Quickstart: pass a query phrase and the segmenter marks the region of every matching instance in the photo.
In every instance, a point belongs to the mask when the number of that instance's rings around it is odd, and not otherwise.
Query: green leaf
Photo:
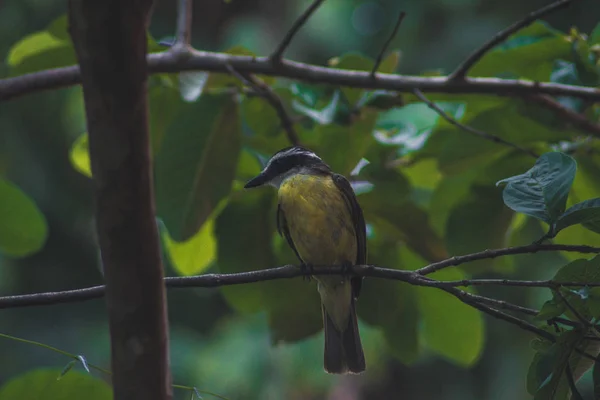
[[[172,238],[177,241],[186,241],[196,234],[200,228],[223,199],[229,195],[235,175],[241,144],[241,132],[237,105],[230,95],[219,95],[205,94],[195,103],[184,104],[179,115],[168,128],[161,149],[156,158],[155,172],[156,182],[157,214],[164,222]]]
[[[557,231],[576,224],[581,224],[592,231],[600,234],[600,198],[586,200],[571,207],[559,217],[556,223],[556,229]]]
[[[537,81],[548,81],[555,59],[570,59],[571,45],[566,37],[559,32],[547,27],[543,22],[536,22],[513,35],[509,39],[486,54],[469,72],[469,76],[506,76],[519,77]]]
[[[567,155],[559,152],[551,152],[543,155],[537,160],[533,168],[521,175],[515,176],[499,181],[498,185],[506,183],[503,193],[503,199],[506,205],[515,211],[529,215],[551,224],[564,212],[568,195],[575,176],[576,168],[576,161]]]
[[[596,361],[594,364],[593,375],[593,382],[594,398],[596,399],[600,398],[600,361]],[[599,35],[600,37],[600,33],[599,31]]]
[[[10,380],[0,388],[0,399],[39,400],[39,399],[50,400],[80,399],[93,400],[109,400],[113,399],[111,387],[103,381],[88,374],[76,371],[72,371],[58,379],[61,375],[61,369],[38,369],[24,374]]]
[[[449,253],[454,255],[467,254],[491,248],[500,248],[505,246],[506,233],[512,221],[513,212],[504,207],[498,189],[494,187],[473,185],[470,190],[470,195],[462,202],[452,209],[448,217],[445,234],[446,244]],[[478,271],[496,264],[497,260],[482,260],[467,264],[464,268],[470,271]]]
[[[77,138],[73,143],[69,152],[69,156],[71,163],[75,170],[79,172],[85,176],[91,178],[92,176],[89,153],[89,145],[88,134],[84,133]]]
[[[333,94],[330,101],[323,109],[319,110],[314,109],[310,107],[306,106],[300,102],[295,100],[292,103],[294,110],[310,118],[319,124],[324,125],[331,124],[333,121],[337,111],[340,97],[340,93],[337,89]]]
[[[564,302],[559,300],[558,303],[555,299],[551,299],[553,300],[546,301],[538,313],[535,317],[535,319],[543,321],[549,320],[553,318],[557,317],[561,315],[565,312],[566,306]]]
[[[600,44],[600,23],[597,23],[595,27],[590,34],[588,39],[590,46],[593,45]]]
[[[418,303],[423,323],[423,334],[427,347],[439,354],[462,366],[469,366],[474,364],[478,359],[483,349],[484,339],[484,325],[482,316],[478,311],[461,302],[453,296],[438,289],[417,287]],[[466,278],[463,272],[458,269],[446,269],[430,275],[431,278],[439,280],[461,280]]]
[[[428,215],[419,207],[413,203],[409,197],[410,193],[410,186],[407,180],[400,172],[387,169],[370,164],[361,171],[361,177],[369,180],[374,186],[370,192],[358,196],[358,200],[364,211],[366,220],[375,225],[384,234],[404,242],[415,252],[424,259],[432,262],[447,258],[447,254],[443,242],[429,224]]]
[[[155,157],[161,149],[164,137],[173,121],[185,106],[177,92],[178,91],[163,84],[149,88],[149,124],[152,153]],[[193,127],[189,127],[186,129],[193,129]]]
[[[370,146],[374,141],[372,134],[377,116],[377,113],[373,110],[363,110],[350,126],[343,126],[335,124],[317,126],[313,133],[315,138],[314,141],[309,139],[306,142],[308,146],[319,154],[332,169],[338,173],[348,176],[368,150]]]
[[[5,180],[0,179],[0,222],[0,253],[13,257],[23,257],[34,253],[38,251],[42,248],[46,241],[48,233],[48,227],[45,219],[43,215],[32,200],[15,185]]]
[[[383,329],[384,336],[389,347],[391,354],[405,364],[410,364],[416,361],[419,355],[419,314],[417,308],[416,290],[413,286],[388,280],[369,280],[364,282],[360,297],[357,303],[358,314],[361,319],[372,325]],[[387,240],[386,236],[382,235],[382,240],[369,241],[369,262],[378,265],[394,269],[406,268],[405,264],[400,260],[400,255],[397,244],[393,241]]]
[[[216,257],[216,252],[217,244],[213,233],[214,221],[212,218],[206,221],[197,233],[185,242],[178,242],[173,240],[169,235],[167,229],[162,229],[161,233],[165,246],[168,255],[171,263],[178,274],[187,276],[199,274],[203,272],[212,264]]]
[[[67,24],[67,20],[66,16],[61,16],[50,24],[46,31],[36,32],[25,37],[11,47],[7,59],[7,63],[11,68],[11,75],[19,75],[47,69],[72,65],[77,63],[75,53],[69,37],[66,30]]]
[[[249,271],[274,267],[276,263],[275,256],[271,247],[271,239],[275,230],[275,217],[272,213],[274,202],[276,196],[267,188],[243,191],[239,196],[234,196],[217,218],[215,224],[215,235],[218,239],[217,246],[217,264],[221,273],[232,273]],[[271,282],[261,282],[248,285],[221,286],[221,290],[230,305],[240,312],[249,313],[265,310],[266,306],[266,287]]]

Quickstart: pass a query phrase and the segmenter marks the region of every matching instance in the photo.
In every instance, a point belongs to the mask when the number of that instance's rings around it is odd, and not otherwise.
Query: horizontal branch
[[[287,279],[310,275],[322,275],[351,274],[360,276],[396,280],[402,281],[413,285],[441,288],[445,290],[454,286],[460,286],[469,281],[439,281],[423,276],[445,268],[455,266],[474,261],[508,255],[531,253],[542,251],[565,251],[587,253],[600,253],[600,248],[588,246],[584,246],[553,244],[539,244],[484,251],[462,256],[453,257],[443,261],[431,264],[415,271],[410,271],[378,267],[373,265],[354,266],[350,270],[337,266],[329,266],[316,268],[311,271],[305,271],[294,265],[288,265],[266,269],[246,272],[227,274],[209,274],[187,277],[171,277],[165,278],[165,285],[170,288],[193,287],[203,287],[207,288],[250,283],[280,279]],[[50,292],[0,297],[0,309],[7,308],[56,304],[82,301],[100,298],[104,295],[104,285],[57,292]]]
[[[240,73],[249,73],[288,78],[309,82],[369,89],[382,89],[403,92],[411,92],[416,89],[426,92],[465,94],[479,93],[509,96],[526,96],[536,94],[561,95],[596,101],[600,100],[600,90],[596,88],[545,82],[491,78],[466,78],[462,80],[451,80],[447,77],[425,77],[378,73],[374,79],[369,71],[360,71],[331,68],[296,62],[284,59],[277,63],[272,63],[269,57],[253,57],[191,50],[183,56],[180,51],[168,51],[148,55],[148,67],[150,73],[170,73],[193,70],[228,73],[228,68],[233,68]],[[0,80],[0,101],[7,101],[30,93],[70,86],[80,83],[79,66],[62,67]]]

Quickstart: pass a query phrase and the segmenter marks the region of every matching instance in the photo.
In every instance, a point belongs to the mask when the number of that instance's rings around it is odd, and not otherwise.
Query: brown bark
[[[115,400],[164,400],[172,398],[168,365],[168,336],[163,271],[156,223],[149,147],[147,90],[146,35],[152,0],[69,0],[69,28],[80,65],[89,137],[90,153],[95,190],[97,228],[106,281],[106,299],[109,317],[114,395]]]

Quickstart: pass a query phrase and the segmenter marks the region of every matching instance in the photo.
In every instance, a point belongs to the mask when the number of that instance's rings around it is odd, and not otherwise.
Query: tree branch
[[[544,95],[532,95],[530,99],[551,110],[570,123],[574,126],[588,133],[596,138],[600,138],[600,124],[591,121],[584,115],[574,111],[564,106],[550,96]]]
[[[390,44],[396,35],[401,24],[406,15],[406,14],[403,10],[399,15],[395,25],[391,34],[386,41],[380,52],[378,56],[371,72],[371,78],[375,80],[377,71]]]
[[[457,281],[438,281],[424,276],[442,269],[484,259],[490,259],[507,255],[534,253],[541,251],[566,251],[586,253],[600,253],[599,247],[552,244],[540,244],[485,251],[452,258],[428,265],[415,271],[410,271],[377,267],[373,265],[353,266],[351,273],[359,276],[398,280],[411,284],[421,286],[435,287],[447,289],[477,280]],[[310,274],[293,265],[286,265],[281,267],[231,274],[209,274],[187,277],[171,277],[165,278],[165,285],[170,288],[193,287],[216,287],[251,283],[279,279],[287,279],[309,275],[327,275],[349,273],[344,268],[327,266],[314,270]],[[41,293],[0,297],[0,309],[74,302],[100,298],[104,295],[104,285],[66,291]],[[500,300],[488,299],[495,301],[494,307],[505,308]],[[528,309],[531,315],[536,315],[537,311]],[[511,310],[523,312],[524,308],[516,309]],[[488,301],[482,297],[480,301]]]
[[[588,283],[547,280],[521,280],[499,279],[464,279],[466,280],[442,281],[444,285],[452,287],[461,287],[478,286],[491,285],[517,287],[534,287],[554,289],[560,287],[600,287],[600,282],[592,282]]]
[[[186,49],[190,47],[191,39],[192,17],[192,0],[178,0],[177,22],[176,33],[176,41],[173,47],[181,46],[181,47]]]
[[[259,95],[269,102],[277,114],[281,122],[281,125],[287,135],[288,139],[292,145],[300,145],[300,141],[298,136],[294,127],[294,123],[287,112],[283,102],[277,94],[266,84],[259,78],[251,74],[243,75],[237,72],[231,65],[229,68],[229,72],[255,91]]]
[[[287,48],[290,44],[296,34],[300,29],[308,20],[310,17],[325,0],[314,0],[313,2],[304,12],[294,23],[290,29],[286,34],[282,41],[270,57],[270,61],[274,64],[278,64],[282,61],[282,57]]]
[[[427,275],[445,268],[459,265],[465,263],[485,259],[492,259],[500,256],[535,253],[543,251],[564,251],[586,253],[600,253],[600,248],[596,247],[582,245],[544,244],[533,244],[529,245],[505,248],[494,250],[485,250],[481,252],[462,256],[456,256],[449,259],[437,262],[416,270],[415,273],[422,275]]]
[[[148,71],[152,73],[179,72],[192,70],[227,73],[228,64],[239,72],[288,78],[313,83],[319,83],[367,89],[381,89],[400,92],[412,92],[415,88],[425,92],[464,94],[477,93],[519,97],[535,94],[564,95],[594,101],[600,101],[600,92],[597,88],[550,83],[492,78],[470,78],[459,81],[452,81],[445,77],[426,77],[379,73],[376,80],[371,78],[370,72],[338,69],[284,60],[276,65],[272,64],[267,57],[241,56],[191,50],[183,57],[171,51],[148,55]],[[0,102],[14,99],[27,94],[79,84],[81,79],[78,65],[42,71],[11,78],[0,79]]]
[[[465,131],[489,141],[509,147],[531,156],[537,159],[539,155],[532,151],[505,140],[495,135],[484,132],[463,124],[459,122],[446,113],[439,107],[425,96],[418,88],[412,91],[421,101],[427,104],[429,108],[435,111],[444,119],[451,124]]]
[[[526,17],[510,26],[502,31],[498,32],[495,36],[471,54],[449,77],[450,80],[464,80],[468,72],[484,55],[495,47],[508,39],[512,35],[518,31],[528,26],[542,17],[551,13],[552,12],[567,6],[573,1],[571,0],[559,0],[549,5],[530,13]]]
[[[168,334],[162,264],[156,222],[149,145],[147,79],[147,31],[152,0],[119,1],[69,0],[69,30],[80,66],[89,139],[89,148],[94,186],[96,227],[106,281],[106,297],[111,345],[111,363],[114,374],[112,381],[115,400],[167,400],[172,397],[171,380],[168,362]]]

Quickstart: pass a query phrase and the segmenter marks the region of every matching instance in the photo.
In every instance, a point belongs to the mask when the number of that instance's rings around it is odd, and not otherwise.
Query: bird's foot
[[[342,273],[345,278],[349,277],[349,276],[353,275],[353,264],[350,262],[346,261],[344,262],[343,262],[341,266],[342,268]]]
[[[300,267],[300,268],[303,273],[303,279],[307,281],[311,281],[311,276],[314,270],[313,265],[309,263],[302,263]]]

